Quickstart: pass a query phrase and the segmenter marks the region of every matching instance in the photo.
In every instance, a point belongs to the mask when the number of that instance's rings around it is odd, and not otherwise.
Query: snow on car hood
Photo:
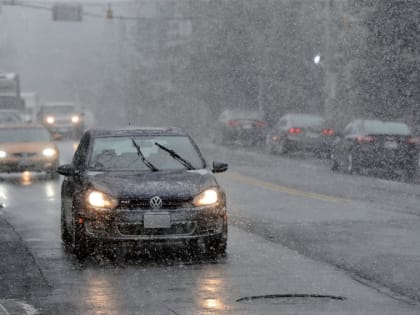
[[[119,198],[126,197],[148,198],[157,195],[161,197],[184,198],[195,196],[208,187],[218,185],[212,173],[208,170],[193,171],[181,170],[179,171],[167,171],[132,173],[120,172],[98,173],[92,173],[88,174],[87,180],[90,186]]]

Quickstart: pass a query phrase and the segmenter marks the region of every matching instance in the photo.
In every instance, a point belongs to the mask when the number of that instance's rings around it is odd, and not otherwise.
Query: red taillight
[[[322,134],[327,135],[332,135],[334,134],[334,130],[332,129],[324,129],[322,132]]]
[[[375,137],[369,136],[359,136],[358,135],[357,140],[360,144],[366,143],[370,143],[374,141],[375,141]]]
[[[420,138],[414,137],[410,138],[407,140],[407,143],[411,144],[420,145]]]
[[[262,121],[257,121],[256,123],[256,127],[260,128],[264,128],[268,125],[264,122]]]
[[[289,128],[288,132],[291,134],[298,134],[302,131],[301,130],[300,128],[291,127],[293,128]]]
[[[239,122],[235,120],[231,120],[227,122],[229,123],[228,124],[231,126],[238,126],[239,124]]]

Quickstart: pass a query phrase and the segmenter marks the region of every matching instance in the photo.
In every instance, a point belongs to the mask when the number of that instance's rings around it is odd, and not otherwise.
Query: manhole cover
[[[311,294],[271,294],[269,295],[264,295],[244,297],[237,299],[236,302],[252,304],[260,303],[281,304],[300,304],[315,303],[323,301],[343,301],[347,298],[340,296],[329,295]]]

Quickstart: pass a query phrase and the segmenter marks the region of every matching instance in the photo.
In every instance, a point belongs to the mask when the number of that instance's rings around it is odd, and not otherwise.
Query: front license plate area
[[[145,229],[162,228],[170,228],[171,226],[170,214],[168,213],[155,213],[151,214],[147,213],[149,214],[144,214],[143,220],[143,224]]]

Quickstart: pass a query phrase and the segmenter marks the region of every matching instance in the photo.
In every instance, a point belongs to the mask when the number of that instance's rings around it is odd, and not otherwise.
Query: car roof
[[[179,128],[175,127],[150,127],[130,126],[125,127],[121,127],[105,129],[89,129],[86,133],[93,137],[104,137],[119,136],[152,135],[176,135],[189,136],[186,132]]]

